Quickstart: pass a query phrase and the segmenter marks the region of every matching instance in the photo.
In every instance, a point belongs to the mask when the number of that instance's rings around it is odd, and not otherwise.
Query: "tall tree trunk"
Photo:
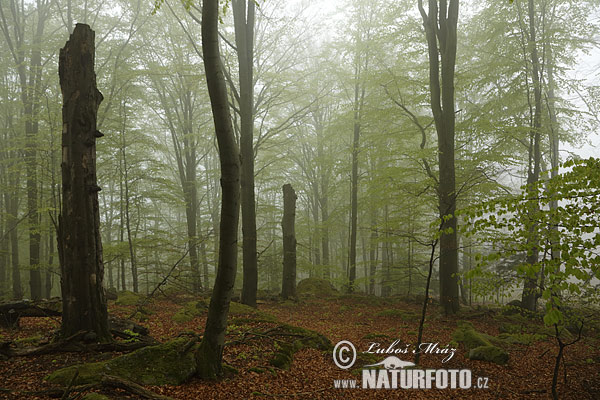
[[[283,198],[284,208],[282,221],[283,241],[283,263],[282,286],[282,297],[285,299],[296,297],[296,249],[295,226],[295,215],[296,201],[297,197],[294,190],[290,184],[283,185]]]
[[[54,233],[53,229],[49,229],[48,233],[47,242],[48,255],[47,262],[47,267],[45,271],[44,290],[44,297],[48,299],[51,297],[52,283],[52,278],[54,258]]]
[[[68,337],[82,330],[94,332],[98,341],[110,341],[111,337],[108,326],[108,316],[103,284],[103,268],[99,210],[96,171],[96,138],[103,135],[95,129],[98,107],[103,98],[96,86],[96,77],[94,71],[95,49],[95,35],[88,25],[77,24],[69,40],[60,52],[59,63],[59,73],[61,89],[63,95],[62,178],[63,204],[59,222],[59,256],[61,267],[61,286],[63,305],[61,331],[62,337]]]
[[[26,144],[25,151],[27,180],[27,201],[29,229],[29,252],[30,284],[31,298],[35,300],[42,298],[42,285],[40,265],[41,236],[40,229],[40,217],[38,208],[37,167],[37,139],[39,127],[38,121],[40,89],[42,68],[41,51],[41,44],[50,3],[38,2],[38,18],[32,46],[30,72],[28,89],[29,93],[24,99],[25,123],[25,134]]]
[[[137,268],[135,249],[133,243],[130,216],[130,197],[129,190],[128,167],[126,152],[126,142],[125,138],[126,124],[125,104],[122,104],[122,116],[121,116],[123,123],[121,131],[121,146],[122,166],[123,170],[122,177],[123,177],[122,182],[123,185],[125,205],[124,209],[125,213],[125,227],[127,232],[127,236],[130,259],[130,264],[132,276],[132,281],[133,291],[138,294],[139,288]]]
[[[456,58],[457,38],[457,28],[459,0],[450,0],[449,4],[444,0],[440,0],[439,5],[437,0],[429,0],[428,15],[424,10],[422,0],[418,0],[419,8],[425,29],[428,48],[430,73],[429,78],[431,108],[434,118],[438,141],[439,178],[438,183],[439,214],[441,222],[439,270],[440,278],[440,303],[445,314],[449,315],[457,313],[459,309],[457,225],[455,214],[456,207],[455,176],[455,145],[454,141],[455,131],[454,80]]]
[[[255,5],[254,0],[233,0],[232,5],[234,20],[236,48],[239,66],[239,86],[240,137],[241,165],[241,197],[243,244],[243,284],[241,298],[242,303],[255,307],[258,281],[256,215],[254,173],[254,150],[253,141],[254,119],[253,67],[254,57],[254,33]]]
[[[125,226],[125,211],[124,202],[123,165],[123,156],[119,160],[119,164],[121,176],[120,175],[119,186],[120,199],[119,204],[120,211],[119,228],[119,239],[121,244],[125,243],[124,242]],[[125,262],[124,254],[120,254],[119,272],[121,280],[121,290],[126,292],[127,288],[126,285]]]
[[[529,162],[527,180],[527,189],[530,193],[534,190],[533,186],[539,181],[541,163],[540,140],[542,103],[541,90],[540,65],[536,41],[535,12],[534,0],[529,0],[528,5],[529,27],[528,42],[531,59],[532,75],[534,94],[534,107],[533,124],[531,128],[530,137]],[[526,310],[535,311],[539,294],[538,282],[539,280],[539,273],[532,276],[526,276],[524,279],[524,285],[522,295],[522,305]],[[532,265],[537,264],[539,256],[539,238],[537,232],[537,224],[534,222],[530,222],[527,227],[529,234],[527,242],[529,248],[526,259],[527,264]],[[531,195],[527,206],[529,215],[533,216],[532,221],[535,221],[535,216],[539,211],[539,202],[533,199],[536,195]]]
[[[323,274],[324,279],[330,279],[330,259],[329,230],[328,226],[329,212],[328,206],[329,174],[330,168],[324,164],[328,161],[325,158],[324,143],[325,139],[323,136],[324,131],[323,122],[323,115],[318,109],[313,115],[318,143],[317,144],[317,157],[319,164],[318,170],[319,178],[318,187],[316,192],[319,193],[318,201],[318,205],[321,212],[321,221],[320,232],[322,256],[321,260],[324,267]]]
[[[9,250],[8,233],[9,235],[7,218],[6,214],[0,215],[0,301],[4,299],[8,291],[8,258]],[[0,210],[4,209],[4,202],[5,198],[4,196],[0,196]]]
[[[352,155],[351,184],[351,212],[350,223],[351,227],[350,232],[349,256],[348,291],[353,293],[354,289],[354,282],[356,278],[356,242],[357,238],[358,200],[358,159],[361,124],[361,103],[359,103],[360,95],[360,85],[359,81],[360,75],[360,70],[359,61],[357,60],[355,75],[355,91],[354,114],[353,134]],[[364,89],[363,94],[364,97]]]
[[[554,71],[554,59],[551,47],[548,43],[546,46],[548,51],[546,59],[547,65],[546,69],[548,78],[547,104],[550,121],[549,137],[550,141],[550,154],[551,168],[550,175],[551,179],[557,179],[560,161],[559,150],[560,139],[559,132],[559,126],[556,113],[556,105]],[[559,236],[558,227],[556,224],[552,229],[552,236],[550,240],[552,244],[551,257],[555,260],[560,259],[560,241]],[[558,201],[553,199],[549,204],[551,210],[556,210],[558,207]]]
[[[18,216],[18,201],[16,192],[17,188],[15,186],[15,191],[13,194],[7,193],[5,194],[6,202],[7,220],[9,232],[12,278],[12,295],[13,299],[18,300],[22,299],[23,293],[19,263],[18,221],[17,214]]]
[[[369,294],[375,295],[375,279],[377,267],[378,250],[378,246],[377,219],[377,211],[373,206],[371,209],[370,221],[371,229],[369,245]]]
[[[321,229],[319,225],[319,201],[320,197],[319,192],[319,184],[317,180],[316,173],[314,179],[311,183],[312,191],[312,198],[311,202],[312,216],[314,223],[314,229],[312,237],[314,238],[313,243],[310,247],[313,252],[313,267],[311,268],[311,272],[316,266],[321,266],[321,262],[320,235]]]
[[[206,78],[217,139],[221,169],[221,181],[222,193],[218,269],[208,313],[204,336],[196,356],[198,374],[204,378],[213,378],[222,373],[222,356],[230,302],[234,287],[237,265],[237,249],[240,193],[240,164],[239,153],[235,140],[229,107],[226,84],[221,66],[218,29],[219,0],[204,0],[202,6],[202,47]]]

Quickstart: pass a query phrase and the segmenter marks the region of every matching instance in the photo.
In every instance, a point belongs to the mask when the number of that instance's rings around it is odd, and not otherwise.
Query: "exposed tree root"
[[[120,389],[141,397],[145,399],[156,400],[173,400],[171,397],[160,395],[146,389],[142,386],[135,383],[118,377],[107,375],[103,375],[102,380],[98,383],[74,386],[71,385],[65,389],[59,388],[53,388],[37,391],[12,391],[5,389],[0,389],[0,392],[8,393],[9,392],[32,396],[48,396],[54,398],[61,398],[61,400],[68,400],[80,397],[80,393],[92,390],[105,389]],[[74,397],[69,396],[74,393]]]

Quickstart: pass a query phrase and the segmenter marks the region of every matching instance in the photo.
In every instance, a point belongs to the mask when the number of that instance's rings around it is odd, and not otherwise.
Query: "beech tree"
[[[428,14],[424,9],[422,0],[419,0],[419,8],[425,29],[429,59],[429,78],[430,102],[438,138],[439,177],[437,191],[439,202],[439,217],[442,222],[440,232],[440,304],[446,314],[455,314],[459,308],[458,283],[458,253],[456,207],[455,158],[455,113],[454,80],[457,44],[458,0],[439,0],[428,0]]]
[[[282,222],[283,240],[283,270],[282,291],[281,295],[285,299],[296,297],[296,248],[295,225],[295,215],[296,201],[297,197],[293,188],[290,184],[283,185],[283,198],[284,206]]]
[[[229,107],[226,82],[221,67],[218,28],[219,0],[204,0],[202,7],[202,49],[206,80],[211,103],[216,136],[218,145],[221,171],[221,187],[222,191],[218,269],[210,304],[203,338],[196,357],[198,361],[198,373],[201,377],[210,378],[221,374],[222,367],[221,363],[230,302],[234,287],[237,265],[237,247],[240,192],[240,164],[238,148],[235,140]]]

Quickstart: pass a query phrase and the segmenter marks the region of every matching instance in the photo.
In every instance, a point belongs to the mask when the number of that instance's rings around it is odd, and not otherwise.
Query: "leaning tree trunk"
[[[282,298],[287,299],[296,296],[296,249],[295,226],[295,215],[296,201],[297,197],[294,190],[290,184],[285,184],[283,187],[284,210],[282,222],[283,238],[283,267],[282,290]]]
[[[213,378],[222,373],[222,356],[230,302],[235,281],[237,266],[237,250],[240,192],[240,164],[239,153],[234,135],[228,101],[227,89],[221,65],[218,37],[219,0],[204,0],[202,7],[202,46],[206,80],[210,99],[218,146],[221,172],[221,185],[222,189],[218,268],[208,313],[204,336],[196,355],[198,375],[203,378]]]
[[[95,50],[95,35],[88,25],[78,23],[69,40],[60,52],[59,65],[60,83],[63,97],[62,170],[62,182],[63,202],[58,235],[63,309],[61,331],[62,337],[68,337],[82,330],[93,332],[98,341],[110,341],[106,302],[103,286],[103,268],[98,197],[98,190],[96,172],[96,138],[103,136],[96,128],[97,110],[103,97],[96,87],[96,78],[94,70]]]

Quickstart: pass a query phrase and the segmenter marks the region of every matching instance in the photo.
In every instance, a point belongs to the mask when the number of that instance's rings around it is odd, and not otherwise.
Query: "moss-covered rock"
[[[278,343],[277,348],[269,362],[272,365],[281,369],[289,369],[292,362],[294,354],[298,351],[304,348],[312,348],[323,351],[331,351],[332,345],[328,338],[315,331],[290,325],[284,324],[279,327],[278,332],[282,337],[293,338],[293,340],[286,342]]]
[[[317,278],[308,278],[299,282],[297,286],[296,291],[298,296],[312,296],[320,298],[323,298],[335,296],[338,292],[329,281],[323,279]]]
[[[183,307],[175,313],[172,317],[173,321],[180,323],[185,323],[190,321],[194,319],[195,317],[204,315],[208,309],[208,304],[204,299],[186,302]]]
[[[116,301],[117,306],[118,305],[123,305],[127,306],[136,305],[140,303],[143,296],[139,294],[129,291],[123,291],[118,293],[118,297]]]
[[[483,346],[491,346],[492,344],[488,338],[482,334],[476,331],[471,323],[466,321],[459,321],[457,329],[453,332],[452,336],[453,340],[459,343],[462,343],[467,351],[469,351],[472,349]]]
[[[501,323],[498,328],[500,333],[515,334],[521,333],[522,331],[522,326],[518,324],[505,323]]]
[[[196,362],[194,356],[194,352],[198,345],[194,345],[184,353],[184,349],[189,340],[181,338],[156,346],[145,347],[130,353],[107,361],[77,365],[57,370],[46,378],[50,382],[65,386],[69,384],[75,372],[79,370],[79,374],[74,383],[76,385],[100,382],[103,374],[117,376],[141,384],[164,385],[168,384],[173,385],[181,384],[191,377],[196,371]]]
[[[507,352],[501,348],[493,345],[487,345],[474,348],[469,351],[468,358],[475,360],[479,360],[491,362],[502,365],[506,364],[508,362],[509,356]]]

